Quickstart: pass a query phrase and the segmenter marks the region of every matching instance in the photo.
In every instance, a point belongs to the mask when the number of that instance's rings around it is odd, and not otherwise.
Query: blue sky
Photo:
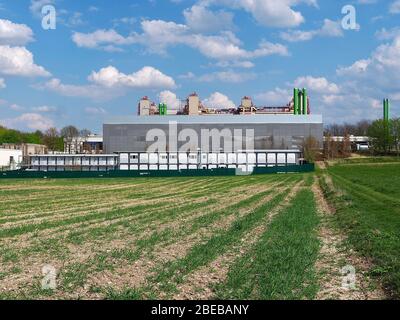
[[[26,130],[45,129],[51,126],[61,127],[71,124],[100,133],[103,121],[112,117],[136,115],[137,102],[141,96],[147,95],[157,103],[162,101],[175,108],[190,92],[196,91],[207,106],[224,107],[238,104],[242,96],[250,95],[257,105],[284,105],[289,101],[294,86],[307,87],[310,92],[312,112],[323,114],[326,123],[374,119],[382,115],[381,101],[385,96],[392,100],[392,114],[399,117],[400,93],[400,0],[358,0],[350,1],[304,0],[149,0],[136,1],[23,0],[8,1],[0,0],[0,123],[6,126]],[[52,4],[57,13],[56,30],[43,30],[41,7]],[[351,5],[355,8],[357,28],[349,30],[342,28],[342,7]]]

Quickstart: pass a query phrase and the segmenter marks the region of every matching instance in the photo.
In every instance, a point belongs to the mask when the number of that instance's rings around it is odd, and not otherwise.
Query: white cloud
[[[90,6],[88,9],[89,12],[97,12],[101,10],[97,7],[95,6]]]
[[[127,89],[149,89],[172,88],[176,87],[174,79],[165,75],[158,70],[152,67],[145,67],[134,73],[128,75],[121,72],[114,67],[110,66],[101,69],[97,72],[93,71],[91,75],[88,76],[88,80],[92,83],[85,85],[74,85],[61,83],[61,80],[54,78],[44,84],[35,86],[38,89],[46,89],[65,96],[74,97],[82,97],[97,100],[107,100],[124,94]]]
[[[267,91],[256,95],[255,98],[259,103],[268,105],[269,106],[283,106],[287,104],[290,100],[292,98],[291,95],[291,90],[289,89],[283,89],[278,87],[273,90]]]
[[[103,115],[107,113],[107,112],[104,108],[100,107],[88,107],[86,108],[85,109],[85,113],[92,115]]]
[[[80,12],[73,12],[67,20],[65,24],[69,27],[75,27],[83,25],[86,23],[83,19],[83,14]]]
[[[352,65],[338,68],[337,73],[341,81],[340,89],[341,93],[337,95],[328,96],[321,102],[327,106],[325,110],[332,118],[337,117],[341,117],[349,119],[348,121],[364,118],[373,119],[381,116],[382,104],[382,99],[386,97],[395,100],[398,98],[398,83],[400,83],[400,35],[393,34],[386,37],[394,40],[378,46],[368,57],[355,61]],[[329,108],[330,103],[335,106],[334,111]],[[396,106],[394,103],[392,111],[396,112]]]
[[[397,1],[392,2],[390,6],[389,11],[392,14],[400,14],[400,0],[395,0]]]
[[[121,87],[144,88],[172,88],[176,87],[174,79],[164,74],[160,71],[152,67],[147,66],[138,71],[128,75],[118,71],[115,67],[110,66],[101,69],[99,72],[93,72],[88,78],[88,80],[96,84],[106,87],[114,87],[118,86]]]
[[[40,89],[44,89],[52,91],[64,96],[71,97],[81,97],[88,98],[96,100],[102,100],[111,99],[122,94],[120,92],[108,90],[105,90],[104,87],[93,85],[79,85],[63,84],[60,79],[53,78],[47,82],[41,85],[36,85],[35,88]]]
[[[400,80],[400,35],[394,37],[392,42],[383,44],[377,47],[368,58],[359,60],[355,62],[350,66],[337,68],[337,74],[354,80],[368,82],[369,85],[381,88],[385,91],[392,89],[398,90],[398,84]]]
[[[337,71],[338,75],[346,76],[347,75],[354,76],[365,73],[367,69],[371,62],[371,60],[369,59],[363,59],[356,61],[353,65],[346,67],[340,67]]]
[[[168,90],[166,90],[159,93],[158,98],[160,102],[160,103],[164,103],[167,104],[167,109],[170,110],[177,110],[180,108],[181,104],[181,103],[176,94]]]
[[[44,131],[51,127],[54,127],[54,121],[37,113],[25,113],[15,118],[0,120],[1,124],[8,127],[8,128],[23,129],[40,130]]]
[[[24,45],[34,40],[33,37],[33,31],[29,27],[24,24],[17,24],[12,22],[8,20],[0,19],[0,45]]]
[[[4,79],[2,78],[0,78],[0,89],[2,89],[6,88],[6,84]]]
[[[86,33],[74,32],[72,36],[72,41],[79,47],[95,49],[94,48],[110,51],[114,50],[117,51],[122,49],[115,48],[117,46],[126,45],[134,43],[134,39],[131,37],[126,38],[119,34],[113,29],[108,30],[98,30],[92,33]]]
[[[256,78],[256,74],[252,73],[243,73],[237,72],[230,70],[226,71],[216,72],[212,73],[203,75],[198,78],[199,81],[204,82],[212,82],[217,81],[229,83],[240,83],[248,81]]]
[[[334,83],[329,82],[326,78],[322,77],[317,77],[307,76],[305,77],[301,77],[297,78],[294,82],[294,87],[306,88],[311,91],[318,93],[327,94],[336,94],[340,92],[338,85]]]
[[[196,75],[192,72],[188,72],[185,74],[179,75],[178,78],[183,79],[193,79],[195,76]]]
[[[159,20],[146,20],[141,22],[142,34],[135,33],[125,37],[119,34],[114,30],[98,30],[92,33],[74,33],[72,39],[80,47],[103,49],[111,48],[114,50],[124,45],[134,44],[140,44],[146,47],[149,52],[165,55],[167,48],[179,45],[185,45],[197,50],[206,57],[221,60],[231,60],[250,59],[274,55],[288,56],[288,49],[283,45],[262,40],[257,49],[250,51],[241,48],[241,43],[232,32],[228,31],[221,32],[217,35],[205,35],[198,33],[194,33],[187,25]]]
[[[307,31],[293,30],[285,32],[281,32],[280,37],[286,41],[293,42],[307,41],[312,40],[315,36],[327,37],[343,37],[343,31],[340,22],[336,22],[325,18],[323,26],[320,29]]]
[[[49,113],[56,112],[57,110],[57,108],[53,106],[42,105],[44,106],[33,107],[32,110],[36,112],[45,113]]]
[[[216,66],[224,68],[232,67],[233,68],[243,68],[247,69],[254,68],[255,66],[255,64],[253,62],[249,61],[220,61],[216,63]]]
[[[54,0],[31,0],[31,3],[29,8],[31,12],[34,16],[39,17],[41,16],[41,12],[42,8],[46,5],[54,5],[56,1]]]
[[[24,76],[28,77],[41,76],[50,76],[50,73],[41,66],[36,65],[33,60],[33,54],[24,47],[11,47],[7,45],[5,46],[0,46],[0,74],[9,75]]]
[[[16,111],[21,111],[25,110],[25,108],[17,104],[11,104],[10,107],[11,110]]]
[[[399,36],[400,36],[400,27],[396,27],[389,29],[383,28],[375,33],[375,37],[376,36],[378,40],[391,40]]]
[[[231,100],[225,95],[219,92],[216,92],[212,94],[207,98],[203,100],[203,104],[207,107],[217,109],[223,109],[234,108],[235,106],[234,102]]]
[[[205,0],[201,2],[210,5],[224,5],[231,8],[238,9],[242,9],[250,13],[256,20],[256,21],[262,25],[270,27],[296,27],[303,23],[305,20],[301,12],[295,11],[292,7],[302,2],[303,2],[309,5],[317,6],[316,0],[267,0]]]
[[[224,30],[228,30],[233,28],[233,14],[228,12],[222,11],[215,12],[208,10],[206,6],[202,5],[195,5],[190,8],[186,9],[183,13],[185,18],[186,24],[192,31],[200,33],[205,32]]]

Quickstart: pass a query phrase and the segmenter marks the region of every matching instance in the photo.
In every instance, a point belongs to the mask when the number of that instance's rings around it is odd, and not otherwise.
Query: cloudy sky
[[[136,115],[138,98],[147,94],[154,102],[164,101],[174,107],[191,92],[196,91],[207,105],[214,107],[236,106],[244,95],[252,96],[256,105],[283,106],[290,100],[293,86],[306,87],[310,90],[312,113],[322,113],[326,123],[372,119],[382,116],[381,100],[386,96],[392,100],[392,114],[400,117],[400,0],[144,0],[140,1],[124,0],[84,0],[0,0],[0,124],[24,130],[44,130],[51,126],[61,127],[70,124],[100,132],[103,121],[112,117]],[[42,7],[50,3],[56,10],[56,29],[45,30],[42,25],[43,20]],[[355,7],[356,21],[353,28],[342,28],[350,23],[341,10],[348,5]]]

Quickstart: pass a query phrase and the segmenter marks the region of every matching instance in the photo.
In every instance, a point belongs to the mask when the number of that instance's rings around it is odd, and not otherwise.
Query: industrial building
[[[314,137],[322,147],[323,131],[322,115],[310,115],[304,116],[264,114],[255,116],[243,115],[176,116],[160,117],[133,117],[129,120],[109,122],[103,125],[104,145],[104,150],[107,154],[125,152],[145,152],[149,151],[166,152],[188,151],[195,152],[199,150],[206,152],[218,152],[222,150],[226,152],[238,152],[244,150],[258,150],[301,149],[306,138],[310,136]],[[165,146],[158,148],[154,147],[160,139],[165,139]],[[191,134],[194,138],[188,139]]]
[[[147,96],[139,100],[138,109],[139,116],[106,122],[103,126],[104,146],[104,153],[136,152],[198,152],[236,152],[256,150],[269,150],[290,149],[301,150],[306,138],[313,136],[322,147],[323,133],[323,123],[321,115],[312,115],[306,89],[302,90],[295,88],[293,99],[286,106],[270,107],[265,106],[259,107],[254,105],[251,98],[247,96],[243,98],[238,108],[224,109],[211,109],[201,103],[199,96],[195,93],[190,95],[180,109],[168,113],[166,104],[162,103],[157,107]]]
[[[37,171],[80,171],[131,170],[186,170],[227,168],[249,170],[259,167],[298,165],[303,163],[302,152],[307,137],[313,137],[321,148],[323,144],[323,126],[322,115],[312,115],[306,89],[295,89],[292,100],[285,106],[256,106],[250,97],[245,96],[237,108],[210,108],[202,103],[200,98],[196,93],[190,94],[178,109],[170,109],[164,102],[157,105],[146,96],[138,102],[138,115],[108,122],[103,124],[103,137],[98,136],[98,143],[102,142],[103,154],[95,155],[82,154],[70,155],[39,155],[31,158],[30,169]]]

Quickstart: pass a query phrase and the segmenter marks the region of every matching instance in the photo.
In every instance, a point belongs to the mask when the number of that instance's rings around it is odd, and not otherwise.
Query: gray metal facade
[[[233,152],[249,149],[246,140],[246,130],[254,130],[254,135],[253,150],[294,149],[301,149],[305,139],[310,136],[314,137],[322,147],[323,133],[323,127],[322,116],[316,115],[299,116],[289,115],[216,115],[214,116],[161,116],[135,117],[128,121],[118,121],[108,122],[103,125],[104,147],[104,152],[109,154],[116,152],[147,152],[149,148],[155,141],[147,141],[149,130],[156,129],[162,130],[165,134],[167,143],[166,150],[158,150],[159,152],[166,151],[178,151],[171,148],[169,135],[171,123],[176,125],[178,135],[185,129],[192,129],[200,137],[198,142],[190,145],[190,151],[196,151],[196,148],[200,148],[202,152],[211,152],[220,151],[222,147],[226,153],[231,150],[225,150],[226,140],[222,136],[218,145],[211,137],[207,143],[209,150],[204,149],[205,142],[202,136],[202,130],[218,130],[229,129],[233,134],[235,130],[242,130],[242,143],[235,137],[232,142]],[[180,151],[182,146],[187,144],[188,140],[177,141],[177,146]]]

